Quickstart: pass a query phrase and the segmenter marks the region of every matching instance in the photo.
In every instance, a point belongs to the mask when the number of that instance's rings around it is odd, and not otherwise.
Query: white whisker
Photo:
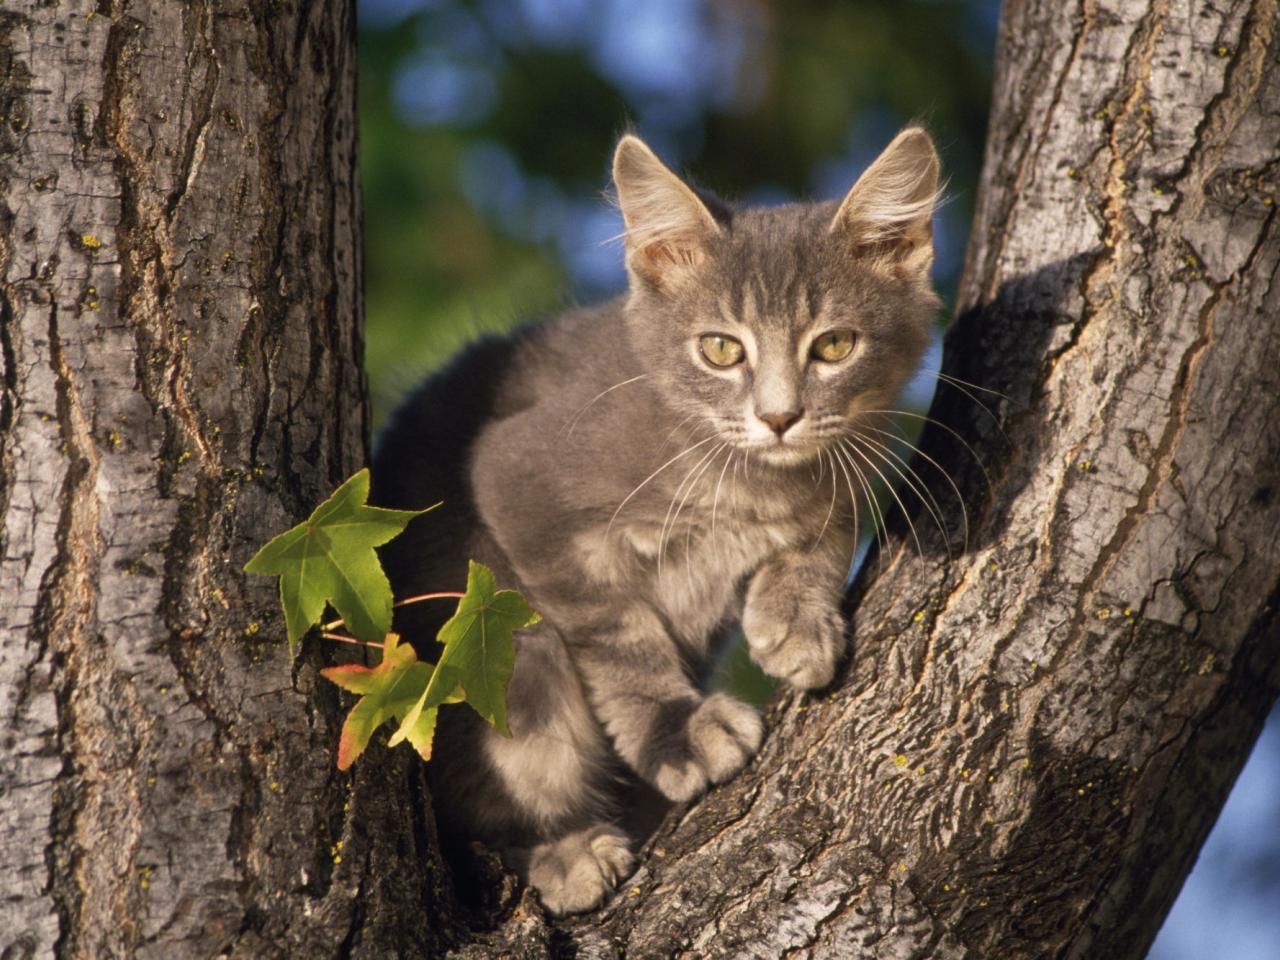
[[[833,464],[838,464],[841,471],[845,478],[855,519],[855,556],[856,554],[856,544],[860,538],[859,529],[858,498],[854,490],[852,479],[848,468],[846,458],[838,446],[830,449],[833,455]],[[875,517],[873,512],[872,518],[873,530],[877,535],[877,544],[879,544],[878,532],[875,527]],[[883,564],[882,555],[877,551],[877,559],[879,564]]]
[[[880,478],[899,507],[907,523],[913,540],[917,548],[918,556],[923,560],[924,552],[916,530],[908,512],[895,487],[864,451],[854,443],[852,437],[844,437],[841,442],[848,444],[847,449],[861,458],[866,465]]]
[[[832,491],[830,503],[824,522],[816,539],[808,552],[813,552],[821,542],[823,536],[829,524],[834,511],[837,491],[835,472],[834,467],[832,467]],[[826,458],[831,454],[826,450],[821,450],[819,459],[820,463],[824,463]],[[818,482],[821,483],[821,475]]]
[[[845,461],[856,477],[862,490],[870,512],[878,549],[878,562],[882,564],[884,555],[888,550],[888,543],[884,513],[875,497],[873,485],[855,462],[844,445],[844,441],[840,440],[834,449],[839,453],[843,453]]]
[[[728,455],[713,494],[712,519],[712,526],[710,538],[712,549],[716,550],[715,531],[714,525],[716,505],[719,489],[719,480],[723,479],[724,471],[733,457],[734,451],[731,444],[725,443],[720,449],[728,448]],[[693,583],[692,566],[692,550],[691,539],[694,525],[691,523],[687,526],[685,548],[687,580],[691,596],[695,592]]]
[[[714,434],[689,447],[670,459],[648,476],[627,495],[615,510],[606,529],[607,538],[618,515],[625,505],[645,486],[659,474],[672,464],[705,444],[714,441],[716,437]]]
[[[986,413],[1004,436],[1008,439],[1000,420],[992,410],[966,387],[972,386],[976,389],[982,390],[987,389],[948,376],[939,372],[931,372],[939,381],[954,388],[964,394]],[[1008,398],[995,391],[987,391],[1007,400]]]
[[[668,434],[659,448],[657,456],[661,456],[667,446],[678,431],[691,420],[700,415],[697,414],[690,414],[678,423]]]
[[[738,478],[739,468],[742,461],[735,459],[734,463],[732,479],[732,492],[735,515],[739,509],[738,490]]]
[[[567,425],[567,433],[564,426],[561,430],[566,440],[571,436],[578,423],[587,410],[606,395],[624,386],[647,378],[649,374],[641,374],[613,385],[599,393],[579,409]],[[559,439],[559,432],[556,439]]]
[[[950,558],[951,552],[948,532],[941,514],[941,507],[925,482],[906,460],[890,447],[871,437],[861,433],[855,429],[851,431],[850,438],[873,445],[871,452],[896,473],[901,480],[921,502],[934,520],[943,539]]]
[[[868,415],[878,414],[890,417],[897,415],[909,417],[933,424],[946,431],[964,447],[982,471],[988,490],[993,489],[989,474],[980,458],[969,443],[955,430],[943,422],[927,416],[909,411],[888,409],[890,410],[867,410],[859,412]]]
[[[903,436],[868,425],[864,427],[895,442],[901,443],[920,457],[932,465],[944,478],[954,493],[962,513],[963,537],[963,550],[967,551],[969,540],[969,520],[964,500],[956,484],[948,472],[933,458]]]
[[[964,386],[987,393],[999,398],[1009,401],[1010,399],[1007,395],[997,390],[979,385],[940,371],[932,371],[935,376],[959,386]]]
[[[663,561],[670,534],[674,532],[676,522],[680,512],[705,468],[725,445],[723,441],[701,457],[698,461],[686,474],[674,493],[660,534],[657,557],[657,570],[659,579],[661,579]],[[680,496],[683,489],[684,495],[677,508],[675,499]],[[672,512],[673,507],[675,512],[673,517]]]

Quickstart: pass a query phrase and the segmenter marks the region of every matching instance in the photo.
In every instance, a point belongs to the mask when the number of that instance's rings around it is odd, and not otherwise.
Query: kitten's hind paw
[[[654,758],[652,782],[665,796],[676,802],[688,800],[705,790],[709,784],[722,782],[742,768],[759,747],[763,737],[763,722],[755,709],[724,694],[717,693],[705,699],[689,714],[682,736],[666,739],[664,754]]]
[[[537,890],[545,908],[555,916],[589,910],[599,905],[624,877],[630,873],[634,863],[627,836],[613,825],[601,824],[535,847],[528,854],[528,880]]]

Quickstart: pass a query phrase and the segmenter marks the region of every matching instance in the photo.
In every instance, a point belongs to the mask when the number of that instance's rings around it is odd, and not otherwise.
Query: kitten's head
[[[613,173],[624,222],[630,294],[626,309],[633,348],[678,411],[706,418],[723,439],[779,465],[804,462],[838,439],[862,413],[886,408],[912,374],[926,345],[938,299],[928,278],[933,256],[931,216],[938,193],[938,157],[929,136],[917,127],[900,133],[840,202],[733,210],[682,182],[635,135],[624,136],[615,153]]]

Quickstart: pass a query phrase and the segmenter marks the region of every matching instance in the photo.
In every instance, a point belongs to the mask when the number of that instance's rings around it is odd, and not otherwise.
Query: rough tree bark
[[[265,536],[298,517],[364,458],[350,11],[347,3],[45,5],[32,1],[0,18],[0,272],[4,314],[0,468],[0,710],[0,956],[220,956],[472,956],[1141,957],[1241,765],[1280,683],[1280,339],[1275,335],[1280,107],[1276,0],[1214,6],[1169,0],[1010,1],[1001,20],[996,94],[978,214],[945,371],[1004,394],[987,412],[958,390],[942,390],[923,449],[955,477],[961,497],[934,481],[950,538],[917,509],[921,556],[899,518],[856,589],[855,658],[826,696],[778,698],[764,752],[740,777],[667,821],[623,894],[599,914],[554,926],[508,881],[481,910],[457,906],[437,865],[418,772],[404,751],[370,750],[351,779],[332,773],[336,701],[315,679],[315,649],[290,670],[268,584],[247,583],[238,568]]]
[[[0,13],[0,953],[4,957],[330,956],[360,930],[372,950],[394,956],[398,938],[421,933],[425,868],[412,871],[412,883],[379,859],[409,860],[427,846],[409,807],[378,786],[377,761],[353,783],[335,774],[334,694],[316,683],[315,664],[306,657],[291,672],[270,583],[239,571],[261,540],[308,513],[366,454],[351,2],[11,2]],[[378,836],[356,836],[353,815],[378,824]],[[411,905],[384,922],[388,904],[411,894]],[[346,834],[358,857],[341,857],[335,845]]]

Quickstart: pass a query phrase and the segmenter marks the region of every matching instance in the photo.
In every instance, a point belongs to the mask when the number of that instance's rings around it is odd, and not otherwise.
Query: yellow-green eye
[[[731,367],[741,362],[744,356],[744,349],[742,343],[734,338],[718,334],[708,334],[700,338],[699,345],[702,356],[713,366],[721,368]]]
[[[843,330],[825,333],[814,340],[811,349],[811,354],[814,358],[827,362],[837,362],[849,356],[853,349],[855,334],[851,331]]]

